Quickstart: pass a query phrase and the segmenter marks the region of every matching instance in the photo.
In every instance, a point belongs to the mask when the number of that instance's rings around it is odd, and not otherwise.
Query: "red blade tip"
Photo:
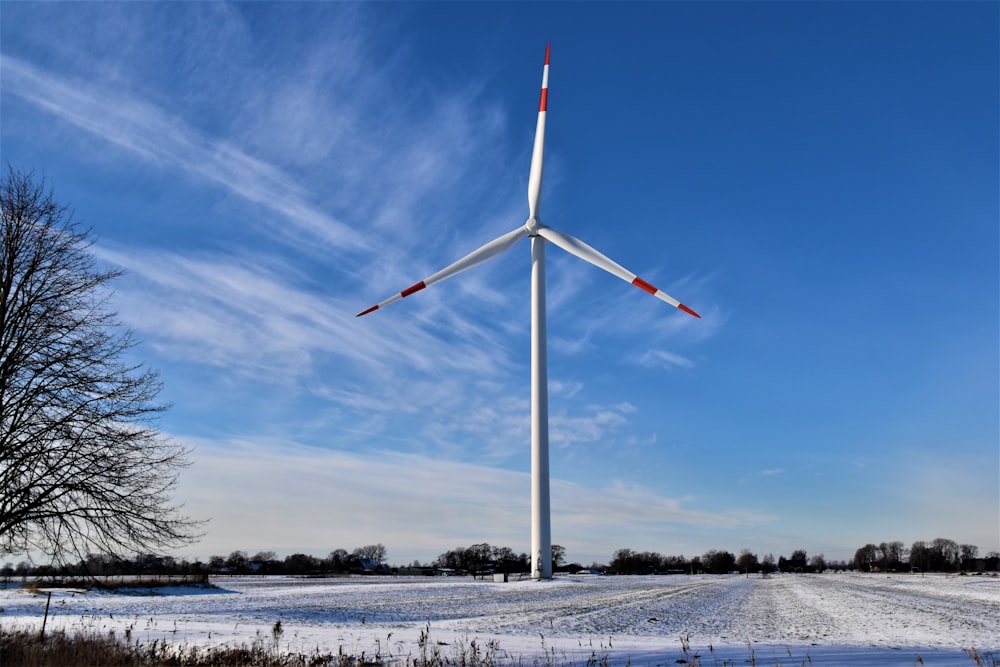
[[[372,312],[378,309],[380,307],[377,305],[375,305],[357,314],[356,317],[360,317],[367,314]]]
[[[678,304],[678,308],[687,313],[701,320],[701,316],[696,312],[683,304]]]
[[[550,43],[548,43],[546,47],[545,61],[544,65],[549,65],[550,63]]]

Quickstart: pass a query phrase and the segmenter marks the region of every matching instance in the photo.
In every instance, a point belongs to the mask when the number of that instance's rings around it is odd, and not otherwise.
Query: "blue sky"
[[[607,561],[618,547],[692,556],[713,548],[789,555],[794,548],[846,560],[865,542],[946,538],[1000,550],[998,343],[998,5],[994,3],[110,3],[2,3],[1,161],[42,176],[79,221],[94,228],[100,260],[124,268],[113,303],[141,342],[134,355],[160,372],[170,409],[160,428],[194,450],[177,492],[192,516],[211,519],[203,542],[182,553],[203,558],[236,550],[313,553],[383,542],[393,563],[430,560],[450,548],[484,541],[529,550],[529,245],[362,319],[357,313],[525,222],[527,181],[545,44],[552,45],[542,216],[544,223],[583,239],[704,315],[699,321],[552,247],[547,254],[553,539],[577,562]]]

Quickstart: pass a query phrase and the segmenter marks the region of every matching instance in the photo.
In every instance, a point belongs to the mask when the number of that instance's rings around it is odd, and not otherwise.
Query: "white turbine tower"
[[[628,282],[695,317],[701,318],[697,313],[580,240],[541,224],[539,216],[539,205],[542,179],[550,49],[547,44],[535,138],[529,175],[528,192],[529,216],[524,224],[477,249],[456,262],[395,295],[360,313],[360,317],[478,265],[505,252],[524,236],[531,237],[531,428],[532,450],[532,577],[538,579],[552,578],[548,443],[548,428],[544,246],[548,242]]]

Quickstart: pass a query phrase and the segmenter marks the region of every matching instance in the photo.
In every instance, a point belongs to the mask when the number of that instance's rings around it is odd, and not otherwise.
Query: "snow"
[[[606,661],[610,665],[674,665],[679,659],[706,664],[914,665],[975,665],[966,652],[974,648],[987,664],[1000,664],[1000,576],[888,575],[847,573],[843,574],[759,576],[660,576],[638,577],[567,576],[548,581],[487,582],[464,578],[353,577],[321,579],[281,577],[213,578],[216,588],[170,588],[109,592],[54,591],[47,627],[130,636],[133,641],[164,641],[180,646],[235,645],[274,640],[273,625],[281,620],[280,648],[303,653],[319,651],[400,659],[436,649],[447,658],[478,651],[529,664],[556,665]],[[0,590],[0,626],[32,628],[41,626],[47,597],[15,586]]]

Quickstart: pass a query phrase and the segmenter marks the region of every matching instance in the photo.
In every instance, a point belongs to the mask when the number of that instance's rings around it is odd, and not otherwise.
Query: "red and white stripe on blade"
[[[400,299],[411,295],[425,288],[472,268],[505,252],[523,237],[527,235],[527,229],[522,226],[495,239],[475,250],[454,263],[406,289],[401,292],[358,314],[359,317],[384,307]]]
[[[535,138],[529,175],[528,194],[529,218],[538,220],[538,213],[543,171],[545,123],[547,104],[550,45],[547,45],[543,73]]]
[[[669,295],[623,267],[589,245],[571,236],[548,227],[540,227],[537,233],[547,241],[580,258],[620,278],[683,311],[697,318],[702,317],[697,313]]]

